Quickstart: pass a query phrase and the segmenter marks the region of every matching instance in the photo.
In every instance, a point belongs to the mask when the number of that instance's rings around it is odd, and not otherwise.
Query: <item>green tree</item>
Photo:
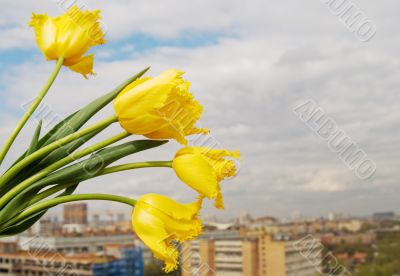
[[[155,262],[151,262],[145,265],[144,270],[144,275],[147,276],[180,276],[181,274],[179,270],[169,273],[167,273],[162,269],[163,265],[161,262],[153,261]]]
[[[378,241],[377,245],[377,249],[373,254],[371,262],[366,264],[362,265],[356,269],[355,276],[392,276],[400,273],[400,234],[395,235],[388,235]]]

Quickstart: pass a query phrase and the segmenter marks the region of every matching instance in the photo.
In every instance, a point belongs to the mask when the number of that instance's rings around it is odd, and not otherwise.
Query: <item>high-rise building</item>
[[[373,219],[378,220],[391,220],[395,219],[395,213],[393,212],[380,212],[378,213],[374,213],[373,215]]]
[[[117,222],[127,221],[126,220],[125,214],[121,213],[117,214]]]
[[[217,231],[213,233],[207,233],[198,240],[185,243],[181,249],[182,276],[189,276],[193,275],[206,276],[312,276],[316,275],[320,265],[322,256],[317,255],[313,255],[311,260],[301,254],[303,250],[308,253],[307,244],[287,239],[276,240],[271,236],[264,233],[248,233],[236,231]]]
[[[86,225],[88,221],[87,216],[88,209],[86,203],[78,203],[76,204],[72,204],[64,205],[64,214],[63,218],[64,220],[64,224],[77,224]]]
[[[41,236],[48,236],[52,234],[55,228],[55,224],[53,222],[50,218],[47,218],[39,220],[39,233],[37,233]]]

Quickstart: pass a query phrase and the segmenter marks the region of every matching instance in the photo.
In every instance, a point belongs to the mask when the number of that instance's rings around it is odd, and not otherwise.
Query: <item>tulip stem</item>
[[[60,191],[64,189],[66,189],[72,186],[77,185],[77,183],[66,183],[64,184],[59,184],[47,189],[44,191],[39,193],[34,197],[31,200],[28,205],[30,206],[50,196],[55,194]]]
[[[126,204],[134,207],[136,203],[136,200],[129,198],[115,195],[107,194],[76,194],[74,195],[62,196],[38,203],[34,205],[29,207],[20,213],[12,219],[3,225],[2,224],[2,229],[6,229],[5,228],[30,217],[36,214],[61,204],[70,202],[86,200],[102,200],[118,202]]]
[[[82,150],[72,154],[56,162],[23,181],[13,188],[0,198],[0,208],[6,205],[5,204],[19,193],[37,181],[41,179],[49,174],[54,171],[78,159],[90,154],[107,146],[123,139],[129,136],[130,134],[126,132],[123,132],[119,134],[102,141]]]
[[[76,132],[58,140],[40,149],[23,159],[8,170],[4,175],[0,177],[0,188],[6,184],[10,180],[14,177],[22,170],[27,166],[33,162],[60,147],[84,136],[92,132],[106,127],[117,121],[117,117],[114,115],[93,125],[82,130]],[[4,200],[1,197],[0,201]]]
[[[135,169],[141,168],[162,167],[166,167],[171,168],[172,166],[172,161],[149,161],[145,162],[140,162],[127,164],[116,166],[106,168],[99,174],[101,175],[105,175],[117,172]]]
[[[64,61],[64,57],[60,57],[57,62],[53,71],[45,85],[40,92],[38,96],[33,103],[25,113],[11,135],[6,142],[3,148],[0,153],[0,165],[1,165],[8,152],[18,135],[29,119],[35,111],[46,95],[57,76],[60,71]]]
[[[127,164],[116,166],[111,167],[103,169],[98,175],[94,176],[95,177],[123,171],[142,168],[159,167],[172,167],[172,161],[148,161],[146,162],[140,162]],[[76,185],[76,183],[66,183],[62,184],[56,185],[42,192],[37,195],[30,201],[29,205],[34,204],[58,192],[71,186]]]

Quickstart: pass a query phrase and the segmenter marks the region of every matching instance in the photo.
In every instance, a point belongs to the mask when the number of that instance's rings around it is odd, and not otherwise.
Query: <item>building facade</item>
[[[87,225],[88,221],[87,217],[88,215],[88,211],[87,204],[85,203],[77,203],[73,204],[68,204],[64,206],[63,219],[63,223],[66,224],[74,224]]]
[[[296,241],[275,239],[271,236],[264,233],[243,233],[236,231],[227,235],[219,234],[204,235],[198,240],[185,243],[181,249],[182,276],[287,276],[315,276],[322,261],[320,255],[314,255],[312,260],[302,255],[302,251],[307,251],[306,244],[299,245]]]
[[[17,251],[4,253],[0,253],[0,275],[19,276],[25,275],[30,276],[43,276],[48,275],[69,276],[73,275],[86,276],[124,276],[128,275],[137,276],[144,276],[142,252],[140,247],[128,246],[117,246],[115,245],[111,247],[111,251],[106,248],[105,253],[101,255],[95,254],[84,254],[68,255],[56,252],[43,250],[35,251]]]
[[[94,235],[70,236],[62,236],[42,237],[20,236],[19,239],[19,245],[22,250],[37,250],[45,248],[46,250],[68,254],[93,253],[103,251],[105,246],[108,244],[133,245],[135,241],[133,234],[129,233],[124,234]]]

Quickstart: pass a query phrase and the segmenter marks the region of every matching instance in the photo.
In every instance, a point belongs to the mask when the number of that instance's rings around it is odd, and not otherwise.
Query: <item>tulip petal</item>
[[[178,153],[173,162],[173,167],[178,177],[185,183],[201,194],[211,199],[215,199],[218,193],[219,185],[217,180],[217,176],[210,163],[198,152],[195,151],[187,154]]]
[[[165,196],[160,195],[156,194],[147,194],[142,196],[140,200],[144,203],[155,208],[155,206],[160,206],[164,207],[158,210],[162,212],[171,217],[180,220],[192,220],[197,214],[201,208],[201,204],[195,203],[188,204],[184,205],[177,202]]]
[[[172,69],[166,71],[159,76],[154,78],[146,78],[137,80],[123,90],[115,99],[114,106],[117,116],[123,120],[134,119],[137,117],[158,109],[165,105],[169,95],[175,84],[175,79],[183,73],[177,70]],[[132,125],[136,125],[135,122],[132,121]]]
[[[56,26],[54,20],[46,14],[41,14],[43,15],[33,13],[32,18],[29,24],[29,26],[33,27],[37,43],[40,49],[43,53],[47,60],[52,60],[58,58],[57,52],[57,48],[55,43],[55,39],[57,32]]]
[[[64,56],[66,60],[73,60],[79,58],[91,48],[89,47],[100,45],[105,43],[104,34],[99,25],[98,21],[100,18],[100,11],[82,11],[76,6],[72,6],[65,14],[60,16],[55,19],[57,26],[57,33],[56,42],[58,46],[58,50],[60,55]]]
[[[140,134],[152,139],[176,139],[179,143],[188,144],[185,136],[189,135],[202,133],[203,135],[209,131],[205,129],[199,129],[194,126],[196,122],[200,117],[203,110],[202,106],[195,100],[192,94],[188,92],[190,85],[188,81],[183,80],[181,76],[184,73],[175,69],[171,69],[162,73],[158,77],[136,81],[121,92],[116,99],[114,104],[115,112],[122,127],[129,132],[133,134]]]
[[[148,194],[139,198],[132,214],[132,222],[135,232],[139,237],[151,250],[155,257],[165,262],[165,271],[169,272],[176,269],[178,264],[178,252],[173,243],[175,241],[182,243],[185,241],[193,239],[201,233],[202,229],[201,222],[197,217],[201,206],[202,201],[201,197],[197,202],[189,204],[181,204],[165,196],[154,194]]]
[[[237,172],[236,163],[232,160],[226,159],[224,157],[239,158],[240,154],[238,151],[232,151],[206,148],[204,147],[184,147],[177,152],[172,164],[176,174],[181,180],[195,190],[199,192],[200,195],[211,199],[215,199],[215,208],[224,209],[223,199],[219,182],[229,177],[234,176]]]
[[[94,74],[93,71],[94,55],[93,54],[83,57],[74,63],[74,64],[69,66],[69,70],[70,69],[75,72],[82,74],[87,80],[88,76],[88,75],[92,75]]]
[[[57,17],[53,18],[45,14],[33,14],[32,19],[29,25],[34,28],[37,44],[47,60],[56,60],[60,58],[64,58],[64,65],[70,67],[70,69],[81,74],[86,78],[88,74],[92,74],[93,62],[93,55],[84,56],[91,47],[105,43],[104,34],[99,24],[100,15],[100,11],[81,11],[77,6],[73,6],[64,14]]]
[[[176,248],[169,242],[171,236],[167,233],[162,220],[151,214],[140,210],[140,205],[137,205],[133,211],[132,220],[133,226],[136,233],[143,242],[150,248],[153,253],[155,257],[165,262],[165,271],[169,272],[176,269],[178,264],[178,252]]]

